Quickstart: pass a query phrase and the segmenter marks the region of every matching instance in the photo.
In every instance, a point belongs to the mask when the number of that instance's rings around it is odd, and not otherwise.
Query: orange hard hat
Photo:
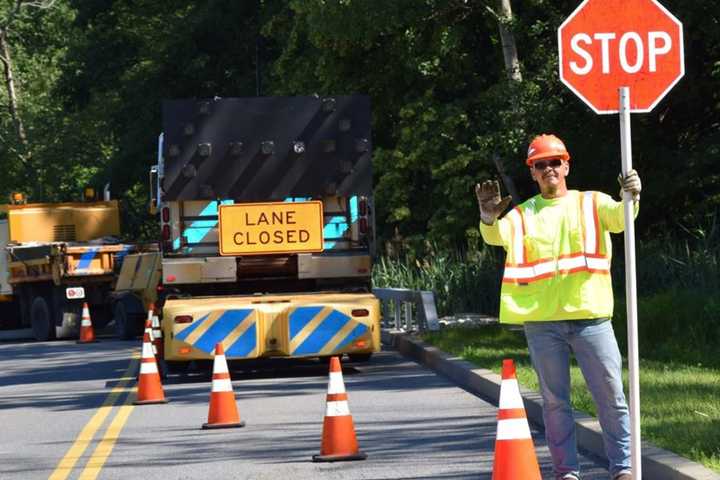
[[[526,164],[530,166],[537,160],[555,158],[560,158],[563,160],[569,160],[570,156],[563,142],[557,137],[551,134],[541,134],[543,135],[536,136],[529,145]]]

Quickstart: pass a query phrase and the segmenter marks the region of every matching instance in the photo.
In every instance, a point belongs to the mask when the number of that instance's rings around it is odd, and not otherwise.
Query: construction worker
[[[554,135],[540,135],[531,142],[526,160],[531,176],[540,188],[540,193],[514,208],[502,218],[498,218],[511,202],[510,196],[501,198],[498,181],[486,181],[475,186],[481,217],[480,231],[486,243],[505,247],[506,257],[500,303],[500,322],[523,325],[533,366],[537,374],[542,397],[545,432],[557,479],[576,480],[580,479],[574,423],[570,401],[569,353],[573,352],[596,404],[612,480],[631,480],[629,415],[622,384],[621,357],[610,320],[613,313],[613,296],[610,273],[611,247],[610,233],[622,232],[624,228],[624,205],[601,192],[567,190],[566,179],[570,171],[570,156],[563,142]],[[632,169],[627,176],[618,178],[622,192],[631,193],[637,216],[641,187],[637,172]]]

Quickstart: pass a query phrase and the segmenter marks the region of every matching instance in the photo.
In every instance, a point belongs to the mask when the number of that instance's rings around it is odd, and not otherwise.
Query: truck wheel
[[[93,325],[94,329],[100,330],[104,328],[109,324],[111,320],[111,316],[110,307],[105,304],[99,305],[91,304],[89,307]]]
[[[133,318],[127,313],[127,309],[125,305],[121,300],[115,303],[113,311],[113,317],[115,324],[116,335],[123,340],[130,340],[135,338],[136,334],[136,326]]]
[[[349,360],[349,361],[354,363],[361,362],[368,362],[371,358],[372,357],[372,353],[358,353],[354,354],[348,354]]]
[[[43,296],[38,296],[33,299],[30,310],[31,324],[32,329],[35,339],[39,341],[47,341],[55,337],[55,325],[48,302]]]

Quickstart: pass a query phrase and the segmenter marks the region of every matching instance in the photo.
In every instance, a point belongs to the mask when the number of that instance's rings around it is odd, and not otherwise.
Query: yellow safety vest
[[[506,251],[506,259],[502,283],[500,307],[500,322],[505,323],[520,324],[530,321],[567,320],[611,317],[613,313],[613,297],[610,273],[612,250],[610,234],[624,231],[624,217],[623,204],[600,192],[581,192],[573,190],[564,196],[554,199],[545,199],[539,194],[518,206],[492,225],[481,224],[480,228],[483,238],[488,244],[503,246]],[[636,202],[635,216],[640,208]]]

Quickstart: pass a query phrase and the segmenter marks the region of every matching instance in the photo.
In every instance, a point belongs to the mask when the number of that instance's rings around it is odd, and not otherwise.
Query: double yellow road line
[[[134,407],[133,402],[135,395],[131,392],[134,390],[135,374],[138,368],[139,353],[135,352],[129,365],[116,386],[110,392],[102,405],[83,428],[70,448],[50,476],[48,480],[65,480],[72,473],[75,466],[86,450],[122,395],[127,393],[124,401],[116,413],[86,464],[78,479],[83,480],[92,480],[96,479],[110,454],[118,438]]]

